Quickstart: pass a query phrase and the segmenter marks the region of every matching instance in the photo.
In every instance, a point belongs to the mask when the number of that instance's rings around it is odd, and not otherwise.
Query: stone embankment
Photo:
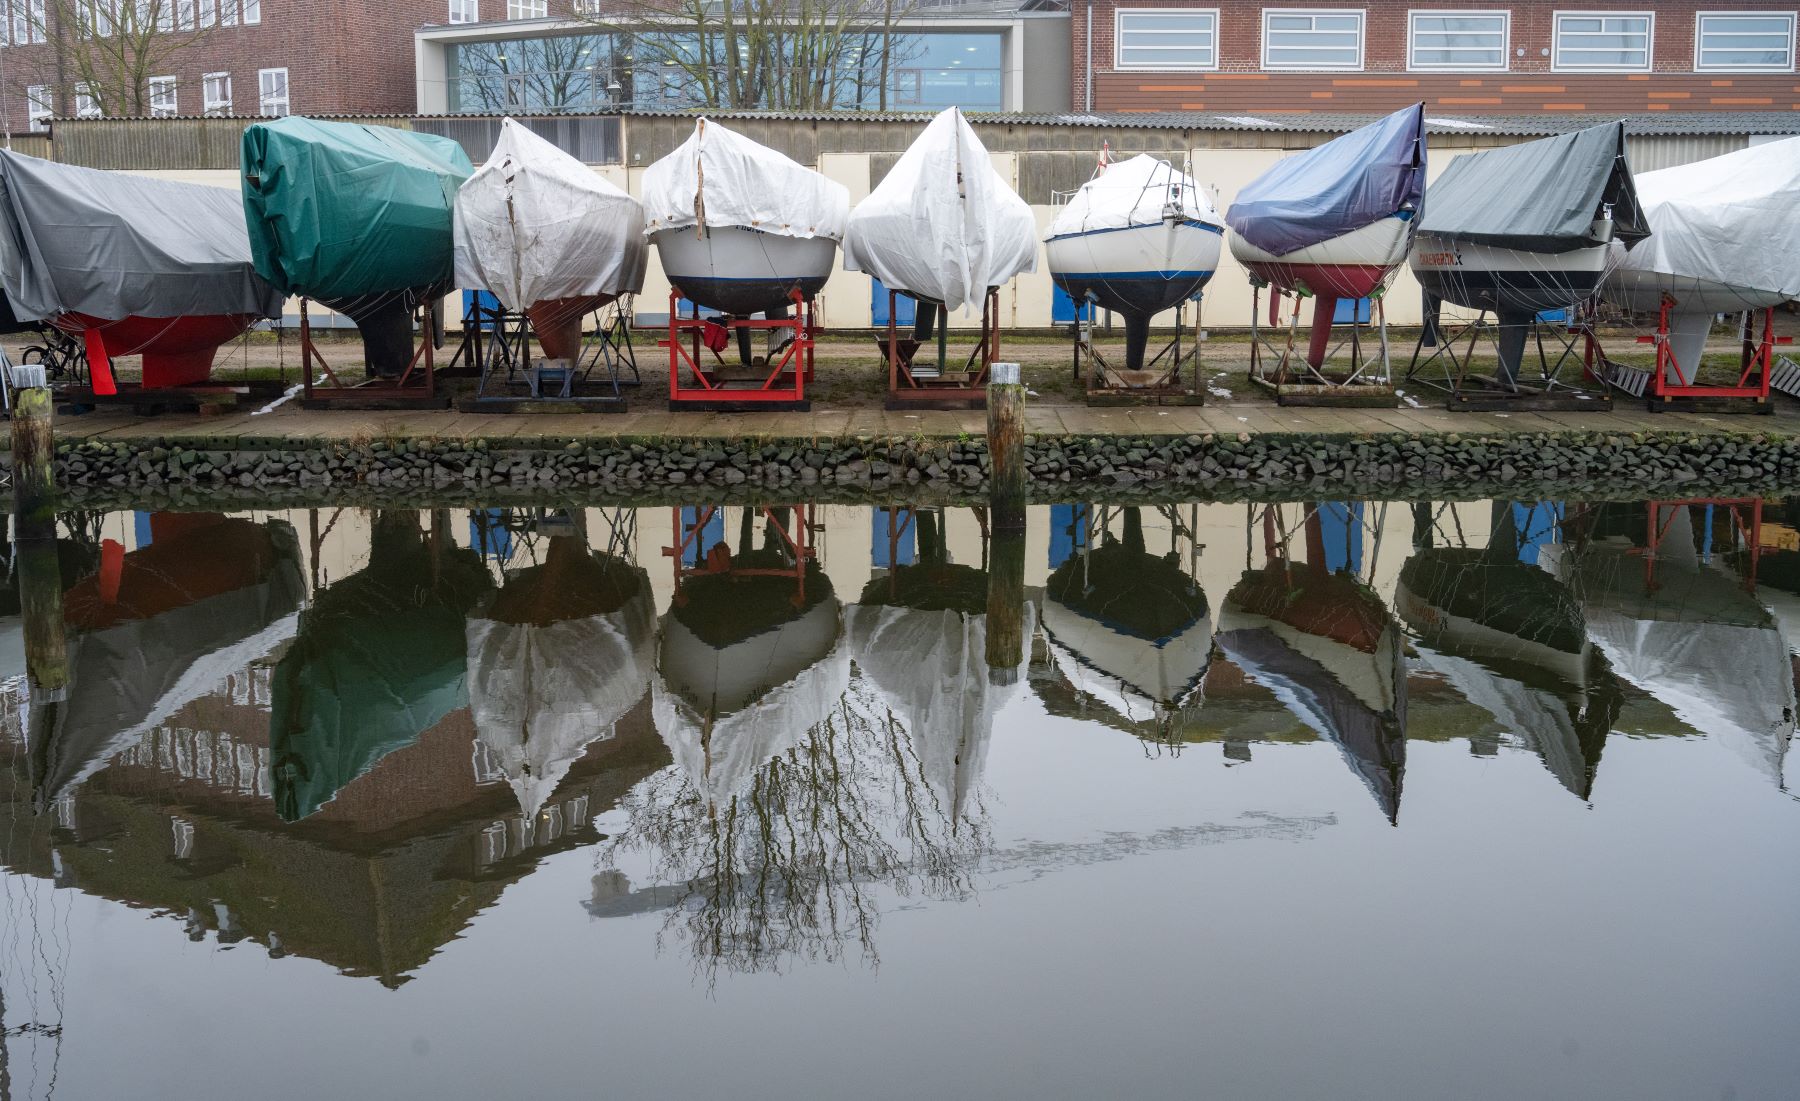
[[[858,499],[888,495],[955,499],[977,496],[985,487],[987,458],[983,439],[920,436],[912,438],[762,439],[457,439],[409,438],[319,442],[279,439],[66,440],[57,453],[57,478],[72,500],[144,498],[312,501],[323,502],[426,498],[450,501],[529,496],[629,501],[684,497]],[[1800,483],[1800,438],[1779,433],[1647,431],[1430,435],[1273,432],[1134,436],[1036,436],[1027,441],[1033,498],[1265,499],[1328,494],[1416,498],[1551,489],[1563,496],[1625,497],[1732,488],[1778,493]]]

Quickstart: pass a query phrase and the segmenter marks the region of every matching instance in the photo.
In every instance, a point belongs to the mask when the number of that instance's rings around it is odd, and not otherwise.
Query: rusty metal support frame
[[[1314,296],[1307,292],[1281,288],[1253,278],[1249,382],[1270,389],[1281,403],[1289,391],[1304,387],[1310,391],[1351,395],[1362,389],[1379,394],[1390,394],[1394,384],[1385,309],[1386,283],[1376,288],[1368,295],[1377,333],[1376,348],[1365,351],[1360,323],[1351,322],[1349,335],[1327,350],[1324,363],[1315,368],[1296,348],[1303,308]],[[1263,325],[1261,295],[1265,288],[1270,291],[1269,314],[1275,338],[1268,336]],[[1295,304],[1284,325],[1281,320],[1283,298],[1293,295]],[[1334,367],[1334,361],[1349,346],[1348,361]]]
[[[681,317],[679,307],[683,295],[677,287],[670,292],[667,336],[658,343],[669,351],[669,405],[719,409],[767,407],[806,408],[805,386],[814,376],[816,302],[796,288],[790,291],[792,314],[789,318],[760,320],[726,317],[715,320],[700,317],[697,304],[692,317]],[[706,325],[720,325],[734,337],[741,332],[792,331],[792,335],[780,350],[780,357],[771,357],[768,374],[755,386],[736,385],[721,379],[705,365],[702,335]]]
[[[421,302],[414,307],[415,318],[419,323],[419,346],[398,379],[385,380],[373,379],[349,385],[340,379],[314,341],[306,297],[300,299],[300,318],[301,365],[304,401],[354,406],[358,402],[375,402],[385,405],[415,405],[428,407],[440,404],[436,384],[435,349],[430,301]],[[329,383],[315,382],[315,366]],[[413,382],[416,373],[423,382]]]
[[[1453,326],[1429,322],[1423,327],[1403,381],[1406,385],[1426,387],[1446,395],[1446,406],[1453,410],[1521,408],[1598,410],[1611,409],[1611,385],[1607,379],[1608,361],[1595,331],[1591,311],[1583,307],[1575,320],[1562,322],[1533,321],[1531,339],[1537,353],[1535,378],[1515,380],[1509,387],[1500,376],[1473,375],[1477,351],[1484,339],[1498,347],[1497,320],[1490,324],[1487,310]],[[1561,375],[1580,362],[1580,384],[1565,381]],[[1427,336],[1435,340],[1435,347],[1426,355]],[[1428,371],[1435,365],[1444,368],[1437,378]]]
[[[1074,375],[1078,382],[1085,377],[1087,397],[1198,398],[1203,396],[1200,356],[1203,328],[1200,300],[1195,298],[1196,316],[1191,347],[1183,350],[1187,301],[1177,305],[1174,333],[1146,363],[1147,370],[1169,357],[1169,366],[1162,379],[1140,385],[1132,385],[1117,377],[1092,339],[1091,322],[1085,330],[1078,314],[1072,329]],[[1184,367],[1191,367],[1190,385],[1180,384]]]
[[[984,408],[986,403],[986,385],[991,366],[1000,357],[999,288],[989,288],[984,297],[979,341],[966,358],[958,381],[914,376],[911,363],[900,356],[896,308],[899,291],[889,288],[888,315],[884,351],[888,373],[888,408],[896,408],[955,404],[963,408]],[[948,363],[941,358],[947,345],[949,312],[946,308],[937,325],[941,373],[947,373]],[[927,308],[927,303],[919,302],[919,308]],[[941,308],[933,303],[929,308]]]
[[[735,565],[728,545],[721,543],[724,553],[715,557],[710,549],[698,545],[705,528],[715,515],[723,516],[724,505],[696,506],[695,520],[691,526],[684,523],[681,505],[671,509],[674,537],[673,545],[662,548],[663,555],[671,559],[673,571],[673,604],[684,605],[687,599],[682,587],[687,578],[702,576],[751,577],[788,577],[793,579],[796,591],[790,601],[796,608],[805,606],[807,570],[818,554],[814,538],[819,529],[815,504],[786,505],[747,505],[743,508],[760,510],[766,522],[776,530],[793,561],[793,565],[782,568],[744,567]],[[687,567],[683,558],[691,548],[697,551],[697,565]],[[787,512],[785,522],[776,515],[777,508]]]

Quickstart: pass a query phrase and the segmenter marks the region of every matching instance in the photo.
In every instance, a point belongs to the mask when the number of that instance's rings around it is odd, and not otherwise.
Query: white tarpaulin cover
[[[902,718],[925,780],[930,783],[953,814],[960,815],[974,786],[979,782],[996,714],[1015,693],[1023,676],[1024,652],[1012,684],[994,684],[986,662],[986,615],[964,615],[954,610],[929,610],[856,604],[846,614],[859,668],[871,679],[888,706]],[[1035,630],[1027,603],[1022,637],[1030,638]]]
[[[1616,246],[1621,267],[1800,297],[1800,186],[1800,137],[1758,145],[1695,163],[1636,175],[1637,198],[1653,234],[1628,253]]]
[[[459,188],[454,209],[455,273],[458,287],[490,289],[508,309],[520,310],[535,303],[568,298],[640,292],[647,259],[643,207],[635,199],[517,121],[506,118],[493,155]]]
[[[745,227],[768,233],[799,238],[823,237],[842,241],[849,212],[848,192],[842,185],[772,149],[759,144],[703,117],[697,121],[694,134],[673,152],[650,165],[643,174],[642,189],[646,233],[698,225]]]
[[[566,620],[543,626],[471,618],[467,627],[470,702],[479,741],[495,752],[526,816],[535,816],[574,764],[594,742],[613,737],[615,724],[644,697],[652,670],[656,620],[653,598],[646,578],[643,589],[612,614]]]
[[[867,198],[856,206],[844,244],[845,268],[872,274],[887,287],[944,304],[951,311],[982,300],[988,288],[1002,285],[1018,274],[1036,270],[1038,248],[1035,220],[1030,208],[993,168],[988,153],[958,109],[952,107],[937,115]]]
[[[1224,225],[1212,203],[1193,178],[1174,168],[1168,161],[1144,154],[1107,166],[1103,172],[1083,185],[1060,211],[1045,235],[1046,240],[1070,234],[1160,224],[1168,207],[1175,204],[1183,220],[1198,220],[1214,226]]]

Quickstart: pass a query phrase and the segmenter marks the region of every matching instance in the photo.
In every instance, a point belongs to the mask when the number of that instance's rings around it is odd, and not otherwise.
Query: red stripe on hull
[[[1342,298],[1365,298],[1383,284],[1394,267],[1363,264],[1295,264],[1272,262],[1250,262],[1245,265],[1251,273],[1280,288],[1291,290],[1304,290],[1315,295]]]
[[[217,348],[241,335],[256,319],[249,315],[212,315],[169,318],[130,317],[111,321],[82,314],[63,314],[51,320],[57,328],[87,342],[95,390],[100,393],[114,392],[110,360],[122,356],[142,356],[142,386],[148,390],[201,383],[209,378]],[[96,362],[95,351],[104,352],[104,361]]]

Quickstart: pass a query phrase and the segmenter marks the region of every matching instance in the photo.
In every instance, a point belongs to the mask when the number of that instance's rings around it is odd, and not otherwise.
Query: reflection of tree
[[[855,686],[836,711],[794,747],[765,764],[745,791],[715,806],[681,769],[667,769],[635,789],[620,805],[627,824],[599,855],[606,867],[634,849],[650,856],[654,880],[675,887],[666,929],[687,940],[703,972],[779,970],[788,960],[842,960],[854,949],[870,966],[880,962],[874,939],[880,909],[872,887],[879,883],[902,897],[957,898],[971,893],[973,865],[992,847],[985,811],[977,805],[958,816],[930,783],[900,722]]]
[[[482,109],[500,111],[522,108],[556,110],[605,105],[609,98],[606,88],[611,77],[612,53],[610,37],[597,35],[564,35],[529,39],[469,44],[458,47],[460,110]]]

